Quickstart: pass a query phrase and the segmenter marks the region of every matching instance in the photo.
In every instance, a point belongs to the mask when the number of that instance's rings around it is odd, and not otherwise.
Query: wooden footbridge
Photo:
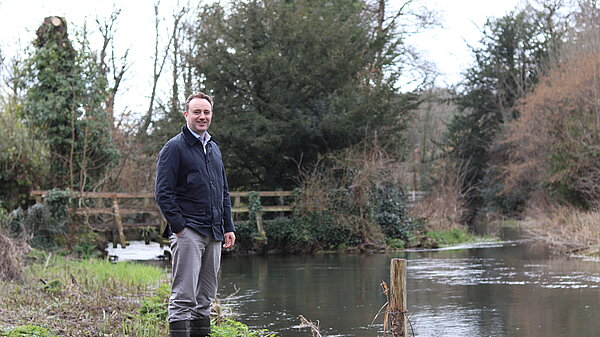
[[[154,192],[83,192],[75,194],[77,208],[74,209],[74,213],[83,217],[83,221],[88,224],[95,230],[106,232],[110,232],[114,248],[119,242],[122,248],[126,246],[125,230],[138,230],[143,231],[149,229],[153,231],[158,230],[159,236],[164,231],[166,224],[154,200]],[[261,191],[256,193],[266,205],[261,206],[261,213],[276,212],[282,215],[292,211],[291,200],[293,191]],[[241,214],[250,212],[248,204],[248,197],[252,192],[243,192],[233,191],[229,193],[233,203],[232,211],[236,220]],[[40,204],[48,191],[34,190],[30,194]],[[259,234],[265,235],[262,223],[262,217],[258,212],[256,215]]]
[[[146,232],[146,237],[151,233],[158,233],[158,239],[165,229],[166,223],[155,203],[153,192],[83,192],[74,194],[77,207],[71,211],[83,218],[83,222],[95,230],[105,232],[110,236],[114,249],[119,242],[123,248],[127,246],[125,231],[131,231]],[[280,216],[284,216],[293,210],[292,203],[293,191],[265,191],[251,192],[231,191],[230,196],[233,202],[232,211],[236,220],[240,219],[242,214],[250,212],[248,197],[253,193],[257,193],[261,201],[261,211],[254,214],[258,232],[262,237],[266,237],[262,220],[262,213],[278,212]],[[413,203],[423,198],[427,193],[409,190],[408,195],[409,202]],[[48,191],[34,190],[30,194],[40,204]]]

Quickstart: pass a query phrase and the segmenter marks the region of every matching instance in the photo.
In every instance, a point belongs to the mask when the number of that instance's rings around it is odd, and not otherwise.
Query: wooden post
[[[262,216],[260,212],[256,212],[255,217],[258,231],[261,237],[266,238],[266,232],[264,229],[263,221]]]
[[[166,241],[162,236],[165,230],[167,225],[166,221],[162,216],[160,212],[159,213],[159,232],[157,238],[157,240],[159,243],[160,248],[163,248],[165,244],[165,240]]]
[[[413,187],[412,200],[410,201],[415,202],[416,200],[416,193],[415,191],[419,190],[418,183],[418,178],[420,162],[420,149],[417,147],[414,151],[414,161],[413,182]]]
[[[118,241],[115,228],[114,229],[114,225],[113,228],[111,230],[111,237],[112,245],[113,249],[115,249],[119,246],[117,246]]]
[[[142,215],[142,223],[150,223],[150,214],[146,212],[145,211]],[[149,209],[151,201],[150,198],[146,197],[144,197],[143,200],[143,208],[145,209]]]
[[[392,337],[407,337],[406,303],[406,260],[397,258],[391,259],[390,270],[390,289],[389,302],[387,310],[387,326],[391,332]]]
[[[118,198],[115,196],[112,197],[113,207],[113,212],[115,220],[115,225],[119,236],[119,240],[121,244],[121,248],[126,248],[127,242],[126,242],[124,233],[123,228],[122,219],[120,214],[118,202]]]
[[[233,207],[235,208],[239,208],[241,205],[241,197],[238,195],[237,194],[234,198],[234,202]],[[235,220],[239,220],[239,216],[238,213],[233,213],[233,219]]]
[[[284,206],[285,205],[284,198],[283,196],[279,196],[279,204],[280,206]],[[284,217],[285,215],[283,211],[280,211],[279,214],[280,217]]]

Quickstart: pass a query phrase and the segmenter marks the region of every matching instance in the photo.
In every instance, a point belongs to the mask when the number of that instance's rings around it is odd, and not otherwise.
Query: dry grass
[[[600,256],[600,210],[588,211],[581,210],[566,206],[547,206],[533,206],[528,209],[526,218],[524,222],[525,228],[529,230],[535,236],[542,239],[547,242],[553,247],[563,252],[575,252]]]
[[[412,217],[425,219],[427,230],[434,230],[439,231],[462,227],[460,223],[462,218],[466,211],[466,207],[463,194],[461,190],[462,175],[461,170],[451,163],[446,163],[439,170],[437,184],[428,196],[413,207],[407,210]]]
[[[20,256],[29,250],[26,243],[16,243],[11,239],[0,233],[0,280],[9,281],[17,281],[22,280],[23,274],[20,262]]]

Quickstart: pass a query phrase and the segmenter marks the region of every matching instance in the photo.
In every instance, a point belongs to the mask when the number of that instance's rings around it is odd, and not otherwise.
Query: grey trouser
[[[168,310],[169,322],[198,319],[210,316],[210,306],[216,295],[217,287],[217,278],[220,265],[221,251],[221,241],[217,241],[201,235],[191,228],[185,228],[178,238],[174,234],[169,238],[172,255],[172,263],[173,275],[172,290]]]

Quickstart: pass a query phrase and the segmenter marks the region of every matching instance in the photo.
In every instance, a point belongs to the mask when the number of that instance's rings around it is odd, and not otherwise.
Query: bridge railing
[[[79,199],[74,210],[75,214],[82,215],[89,224],[89,217],[108,215],[112,217],[113,223],[102,223],[90,224],[93,228],[103,231],[110,231],[112,235],[113,248],[117,246],[117,242],[121,243],[122,248],[126,246],[124,229],[141,229],[147,227],[158,227],[160,234],[164,231],[166,223],[154,201],[154,192],[83,192],[74,194],[75,198]],[[293,191],[257,191],[261,201],[267,201],[261,208],[261,213],[272,212],[277,212],[281,214],[292,211],[290,199]],[[231,191],[230,196],[232,200],[232,211],[235,215],[250,212],[247,199],[251,192]],[[43,190],[35,190],[29,194],[40,204],[48,192]],[[145,221],[132,223],[123,221],[123,216],[133,216],[140,214]],[[150,222],[148,217],[152,217],[154,221]]]
[[[111,232],[112,236],[113,247],[117,248],[117,242],[121,243],[122,248],[126,246],[126,241],[124,229],[142,229],[147,227],[158,228],[160,234],[165,230],[166,223],[154,201],[154,192],[81,192],[73,195],[78,199],[77,206],[74,210],[75,214],[82,215],[88,225],[90,218],[106,220],[107,215],[113,223],[102,222],[89,224],[97,230]],[[261,212],[255,214],[258,231],[262,236],[266,236],[262,223],[262,213],[279,212],[281,216],[293,210],[292,201],[293,191],[256,191],[261,201]],[[232,211],[238,220],[240,214],[249,213],[248,196],[254,192],[231,191],[230,196],[232,200]],[[416,191],[408,191],[407,198],[409,202],[408,207],[425,197],[426,192]],[[40,204],[48,191],[35,190],[30,193]],[[141,218],[142,222],[123,222],[123,216],[128,216],[132,218]]]

